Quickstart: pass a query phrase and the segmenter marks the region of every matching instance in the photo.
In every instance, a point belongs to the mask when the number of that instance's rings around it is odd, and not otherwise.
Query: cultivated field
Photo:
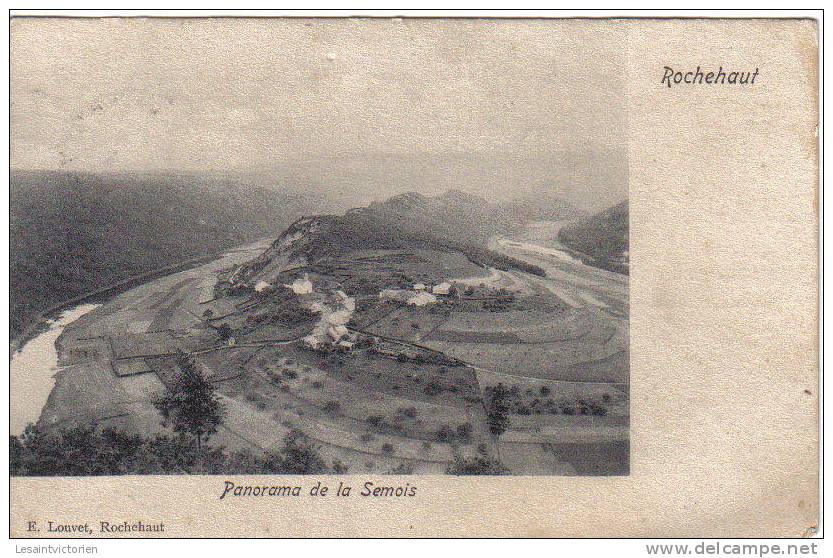
[[[233,282],[239,266],[266,250],[267,243],[252,245],[204,266],[166,277],[125,292],[66,328],[58,343],[63,370],[40,420],[47,427],[91,420],[149,434],[162,428],[149,398],[174,382],[179,372],[172,359],[178,349],[190,353],[221,394],[227,408],[226,421],[210,443],[262,452],[277,448],[289,430],[299,428],[320,447],[323,456],[356,473],[443,473],[456,458],[483,455],[497,458],[514,474],[623,474],[628,472],[629,378],[627,277],[585,266],[565,253],[551,239],[558,226],[538,223],[509,238],[493,238],[491,248],[545,269],[547,277],[480,267],[455,250],[357,250],[308,264],[269,260],[240,287]],[[500,383],[509,391],[509,429],[498,438],[489,432],[487,415],[491,390]]]

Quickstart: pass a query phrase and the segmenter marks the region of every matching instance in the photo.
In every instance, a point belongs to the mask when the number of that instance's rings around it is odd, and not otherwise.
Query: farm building
[[[343,337],[349,333],[346,326],[342,324],[338,324],[336,325],[332,325],[327,328],[327,335],[331,338],[333,342],[339,341]]]
[[[442,282],[432,287],[432,293],[440,295],[449,295],[452,285],[448,282]]]
[[[309,294],[313,292],[313,286],[312,282],[308,279],[308,274],[305,273],[303,277],[295,280],[290,284],[285,284],[284,286],[292,290],[295,294],[300,295],[305,294]]]
[[[410,297],[407,301],[407,305],[424,306],[429,304],[433,304],[437,302],[436,296],[424,291]]]
[[[323,341],[319,337],[315,335],[309,335],[301,339],[305,346],[312,349],[319,349],[323,345]]]
[[[384,289],[379,293],[379,298],[383,300],[388,300],[407,303],[408,305],[423,306],[437,302],[437,297],[425,290],[417,291],[418,292],[396,289]]]

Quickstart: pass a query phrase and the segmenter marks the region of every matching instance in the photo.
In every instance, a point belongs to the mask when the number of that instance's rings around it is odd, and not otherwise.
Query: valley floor
[[[550,241],[536,243],[536,231],[549,230],[539,224],[509,238],[493,238],[490,248],[544,268],[546,278],[520,272],[478,268],[457,254],[423,251],[366,251],[349,259],[278,271],[284,285],[306,276],[316,290],[295,297],[304,304],[328,304],[340,289],[356,304],[346,326],[356,343],[341,350],[313,350],[302,340],[315,331],[316,320],[258,321],[276,300],[248,295],[216,298],[217,279],[265,250],[266,242],[240,248],[207,265],[162,278],[123,293],[66,327],[57,344],[61,367],[39,423],[46,428],[92,422],[149,435],[163,430],[150,399],[176,376],[171,357],[179,349],[192,353],[226,402],[227,418],[211,442],[232,449],[273,450],[291,429],[298,428],[317,443],[327,461],[339,460],[351,472],[442,474],[456,457],[497,456],[512,474],[549,475],[627,475],[629,466],[629,349],[628,277],[583,265]],[[431,284],[454,282],[461,295],[439,297],[425,307],[381,298],[378,286],[392,275],[423,278]],[[510,390],[510,427],[499,439],[489,433],[487,422],[488,391],[500,382]],[[227,323],[234,333],[233,343],[218,340],[216,327]]]

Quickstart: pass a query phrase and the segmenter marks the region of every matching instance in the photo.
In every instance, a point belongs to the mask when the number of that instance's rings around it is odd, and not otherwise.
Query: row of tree
[[[91,426],[76,427],[58,431],[43,432],[30,424],[21,436],[10,436],[10,475],[15,476],[92,476],[138,474],[297,474],[342,473],[347,469],[338,463],[327,464],[320,454],[319,449],[299,431],[293,429],[284,439],[282,447],[276,451],[259,454],[246,450],[230,452],[220,447],[198,447],[186,437],[160,434],[150,438],[112,428],[98,429]]]
[[[10,436],[10,473],[19,476],[77,476],[139,474],[308,474],[347,471],[340,463],[327,464],[320,454],[319,449],[298,430],[292,430],[285,436],[282,447],[278,451],[259,454],[248,451],[229,452],[221,447],[208,447],[206,443],[222,423],[226,415],[226,409],[211,383],[205,378],[191,356],[181,351],[176,358],[181,375],[172,387],[153,401],[162,418],[162,424],[173,431],[173,435],[159,434],[150,438],[111,428],[100,429],[92,425],[46,431],[30,424],[21,436]]]
[[[221,447],[211,447],[206,444],[222,423],[226,415],[226,409],[211,383],[205,378],[190,355],[181,352],[176,358],[181,374],[176,383],[153,401],[162,418],[162,424],[173,431],[173,435],[159,434],[150,438],[112,428],[99,429],[93,425],[46,431],[30,424],[21,436],[10,436],[10,474],[17,476],[82,476],[136,474],[294,474],[343,473],[348,469],[338,461],[328,465],[317,447],[299,430],[289,431],[278,451],[257,454],[247,450],[230,452]],[[498,438],[509,425],[508,391],[501,383],[489,390],[488,413],[489,430]],[[507,472],[498,461],[485,455],[471,459],[457,459],[447,470],[448,474],[461,475],[503,474]]]

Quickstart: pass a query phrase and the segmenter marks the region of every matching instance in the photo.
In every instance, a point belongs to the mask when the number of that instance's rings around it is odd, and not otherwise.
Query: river
[[[98,304],[83,304],[64,311],[57,318],[47,321],[48,329],[30,340],[21,349],[12,355],[10,363],[10,435],[20,435],[28,423],[36,423],[55,383],[54,375],[58,368],[58,357],[55,343],[66,326],[99,306]]]

